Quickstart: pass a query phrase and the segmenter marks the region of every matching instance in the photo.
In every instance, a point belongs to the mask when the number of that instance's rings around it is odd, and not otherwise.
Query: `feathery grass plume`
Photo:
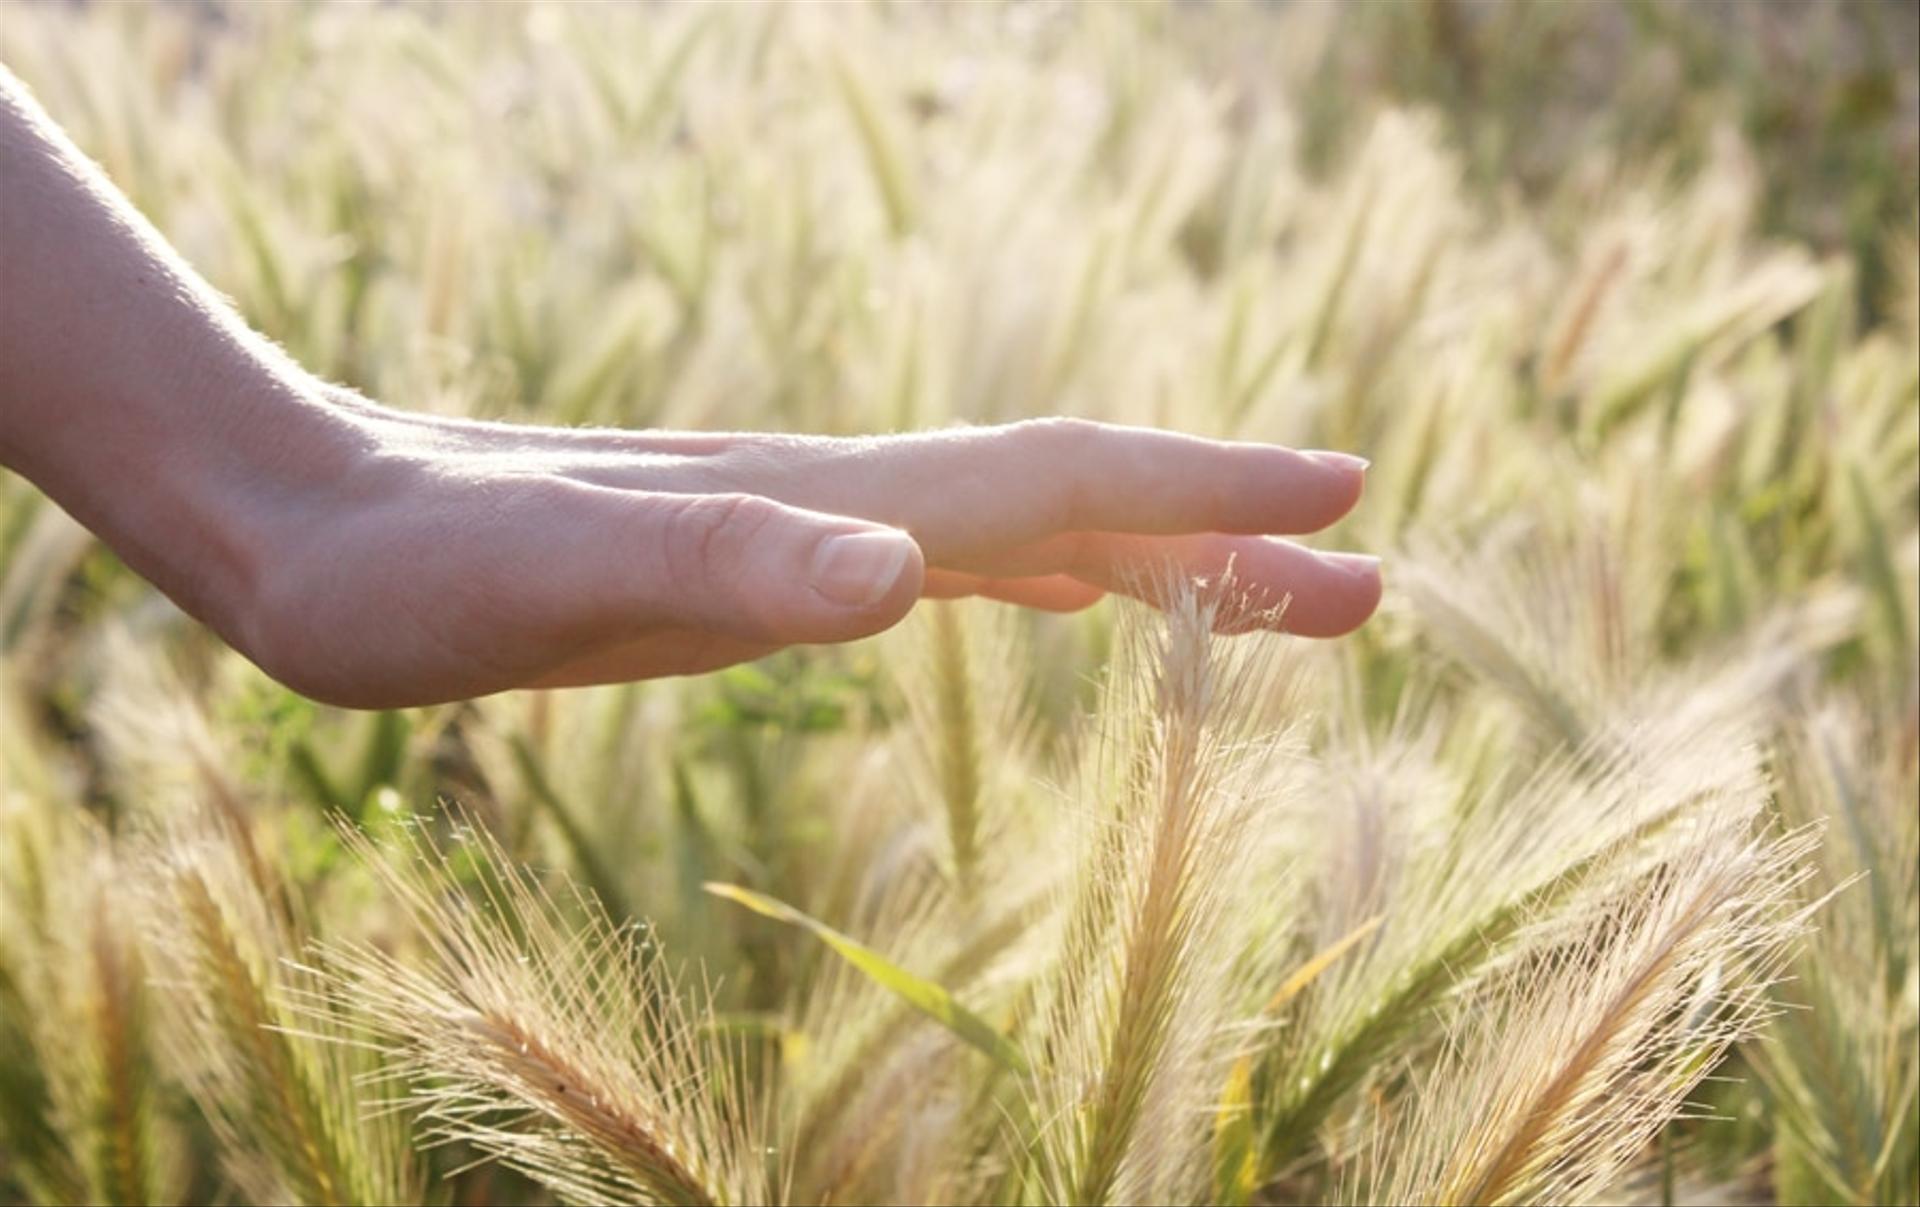
[[[154,1058],[157,1039],[144,957],[123,882],[124,869],[102,839],[96,838],[89,855],[69,865],[56,896],[61,935],[54,947],[41,954],[43,972],[56,983],[51,1000],[37,1003],[36,1011],[52,1009],[40,1019],[36,1046],[53,1075],[48,1079],[59,1128],[75,1147],[87,1201],[127,1204],[178,1200],[177,1140],[162,1134],[158,1113],[159,1077]]]
[[[284,891],[268,875],[253,844],[250,813],[256,804],[241,787],[234,770],[244,759],[232,732],[220,726],[208,710],[222,699],[217,693],[202,696],[191,690],[185,677],[152,642],[142,642],[130,626],[113,625],[102,634],[98,650],[102,685],[89,703],[86,715],[98,742],[99,758],[116,805],[126,816],[164,825],[208,811],[219,816],[219,825],[242,846],[258,890],[272,896]]]
[[[1031,661],[1012,617],[1003,609],[970,606],[960,601],[938,601],[926,607],[927,617],[914,626],[916,641],[898,676],[910,717],[915,771],[944,812],[953,879],[962,901],[975,901],[985,879],[1019,867],[1001,840],[1006,827],[1022,813],[1020,796],[1031,774],[1031,718],[1020,686],[1010,671]]]
[[[1368,497],[1328,542],[1410,550],[1389,562],[1396,612],[1320,652],[1349,667],[1352,707],[1266,785],[1217,926],[1185,947],[1182,1029],[1229,1037],[1217,1069],[1181,1068],[1175,1039],[1139,1044],[1138,1068],[1158,1068],[1132,1130],[1099,1096],[1139,935],[1163,758],[1124,718],[1155,713],[1151,690],[1121,701],[1075,810],[1060,809],[993,733],[1003,682],[1034,680],[1036,751],[1070,750],[1078,681],[1108,654],[1108,612],[1032,627],[1035,649],[998,663],[965,604],[972,723],[948,726],[948,784],[909,785],[912,734],[867,671],[897,661],[884,643],[805,652],[700,680],[494,698],[375,719],[310,706],[255,677],[18,479],[0,472],[0,674],[27,687],[0,749],[0,1198],[99,1199],[98,1078],[79,1057],[103,1039],[77,1003],[102,978],[87,939],[103,839],[79,817],[244,819],[262,888],[333,940],[362,936],[433,991],[408,1037],[377,1036],[368,1064],[458,1048],[466,1080],[409,1067],[465,1104],[490,1147],[604,1162],[595,1127],[475,1030],[479,997],[338,851],[313,805],[387,825],[395,800],[464,799],[520,863],[563,871],[718,980],[714,1040],[692,1009],[676,1066],[709,1069],[708,1048],[778,1037],[740,1072],[769,1102],[772,1169],[734,1194],[818,1201],[1038,1201],[1078,1191],[1072,1128],[1128,1134],[1112,1194],[1320,1202],[1349,1180],[1370,1119],[1416,1111],[1450,1034],[1477,1052],[1469,1011],[1592,947],[1596,925],[1751,790],[1745,742],[1773,731],[1786,827],[1827,818],[1821,894],[1845,882],[1774,999],[1773,1039],[1740,1048],[1767,1076],[1695,1090],[1737,1126],[1682,1119],[1622,1192],[1682,1202],[1730,1185],[1754,1201],[1920,1200],[1915,1180],[1913,825],[1920,297],[1913,216],[1912,5],[1682,7],[1419,5],[572,6],[10,4],[0,22],[0,54],[212,284],[313,370],[432,415],[676,429],[864,432],[1062,413],[1372,456]],[[702,892],[719,879],[780,899],[946,989],[989,1029],[1068,1072],[1036,1121],[1027,1087],[828,948]],[[637,1022],[574,982],[556,1025],[559,952],[469,977],[540,1005],[547,1055],[631,1077]],[[233,852],[209,889],[270,1006],[349,990],[279,962],[294,940],[251,934]],[[151,1150],[196,1156],[283,1143],[277,1111],[237,1119],[227,1145],[163,1076]],[[481,1205],[545,1193],[496,1162],[424,1193]],[[1649,68],[1573,128],[1541,109],[1541,81],[1578,98],[1620,66]],[[284,1178],[203,1160],[188,1194],[231,1202]],[[1210,1132],[1229,1172],[1160,1177],[1166,1146],[1205,1155]],[[158,1010],[193,973],[147,954],[145,998]],[[318,1034],[358,1025],[338,995],[289,1025]],[[500,880],[450,850],[464,895]],[[644,1076],[635,1094],[675,1119],[682,1102]],[[612,472],[575,432],[565,468]],[[147,934],[113,887],[110,926]],[[1083,870],[1138,892],[1075,893]],[[583,1025],[615,1072],[579,1060]],[[1516,1052],[1539,1021],[1513,1005]],[[1713,132],[1730,115],[1759,152]],[[1047,1185],[1039,1151],[1075,1166]],[[1055,969],[1063,932],[1085,949]]]
[[[12,1201],[78,1202],[85,1198],[81,1174],[55,1117],[47,1068],[35,1050],[30,1020],[34,1007],[31,991],[19,984],[19,973],[8,956],[0,953],[0,1149],[8,1158],[0,1168],[0,1188]]]
[[[293,962],[302,952],[305,929],[276,872],[263,867],[254,836],[237,828],[247,823],[209,808],[154,829],[143,862],[144,929],[163,970],[155,979],[168,1023],[166,1033],[170,1063],[195,1096],[221,1145],[226,1174],[250,1199],[315,1204],[405,1202],[418,1197],[423,1187],[404,1121],[375,1107],[364,1081],[378,1070],[369,1052],[343,1044],[353,1026],[344,1007],[311,970]]]
[[[1627,239],[1616,237],[1597,257],[1592,267],[1583,273],[1577,289],[1569,297],[1561,315],[1547,336],[1546,353],[1538,374],[1539,391],[1550,399],[1559,393],[1613,287],[1628,265],[1632,249]]]
[[[1423,633],[1448,655],[1511,696],[1551,739],[1570,749],[1587,745],[1610,705],[1642,664],[1650,641],[1649,584],[1628,577],[1643,569],[1626,564],[1603,536],[1571,537],[1533,527],[1510,526],[1485,538],[1472,553],[1430,545],[1395,561],[1395,582],[1419,619]]]
[[[1731,283],[1689,297],[1683,306],[1674,307],[1662,332],[1640,349],[1624,354],[1581,399],[1581,430],[1586,439],[1599,440],[1658,396],[1663,386],[1682,391],[1697,361],[1724,357],[1794,314],[1816,296],[1822,283],[1819,269],[1802,250],[1794,248],[1759,262]]]
[[[1706,683],[1661,710],[1608,728],[1582,749],[1555,754],[1519,783],[1499,780],[1472,789],[1474,799],[1426,801],[1426,793],[1453,791],[1443,777],[1423,786],[1417,777],[1400,790],[1412,795],[1393,806],[1419,820],[1383,835],[1399,849],[1386,858],[1394,870],[1359,906],[1386,916],[1372,940],[1332,967],[1303,995],[1255,1079],[1262,1092],[1259,1186],[1314,1154],[1313,1138],[1353,1091],[1427,1034],[1453,1001],[1487,972],[1551,940],[1555,926],[1578,926],[1636,870],[1658,862],[1698,826],[1721,810],[1748,808],[1762,790],[1744,746],[1737,702],[1720,698],[1743,690],[1739,676]],[[1349,906],[1334,927],[1357,922]]]
[[[941,799],[946,807],[951,854],[962,893],[970,896],[976,886],[983,771],[976,696],[967,657],[967,639],[958,610],[950,604],[933,607],[932,638],[938,718],[934,728],[940,737],[936,758]],[[910,702],[917,697],[909,691]]]
[[[363,1038],[382,1053],[383,1076],[405,1083],[397,1104],[420,1116],[432,1141],[464,1141],[576,1201],[687,1204],[767,1203],[775,1196],[760,1146],[761,1114],[729,1039],[712,1022],[704,993],[684,997],[640,923],[614,924],[597,902],[575,888],[558,900],[463,812],[455,811],[450,843],[430,833],[424,820],[407,823],[386,843],[343,826],[343,839],[403,912],[416,949],[409,958],[363,943],[322,944],[323,978],[355,1004]]]
[[[1660,660],[1661,612],[1671,603],[1665,560],[1645,534],[1665,521],[1643,515],[1629,502],[1602,499],[1574,508],[1591,516],[1579,529],[1570,514],[1553,521],[1508,526],[1487,535],[1470,554],[1428,537],[1396,567],[1396,580],[1427,641],[1474,677],[1472,683],[1497,687],[1521,712],[1524,724],[1549,746],[1580,751],[1649,712],[1719,708],[1736,728],[1743,712],[1819,648],[1821,621],[1817,604],[1786,608],[1753,620],[1739,639],[1694,656],[1687,671],[1648,676],[1644,668]],[[1711,718],[1702,716],[1685,723],[1710,728]]]
[[[1793,726],[1776,751],[1785,779],[1777,798],[1787,825],[1823,824],[1826,836],[1817,874],[1803,890],[1807,897],[1833,897],[1776,995],[1782,1014],[1753,1055],[1769,1096],[1774,1126],[1773,1196],[1780,1203],[1912,1204],[1920,1198],[1920,939],[1911,924],[1920,910],[1920,827],[1912,803],[1920,793],[1920,775],[1911,749],[1903,753],[1844,701],[1819,707]]]
[[[65,1101],[72,1129],[81,1110],[91,1115],[92,1143],[81,1159],[91,1191],[112,1203],[146,1203],[179,1194],[166,1188],[166,1164],[178,1159],[180,1152],[162,1149],[173,1142],[160,1134],[155,1120],[158,1076],[153,1057],[155,1041],[151,995],[145,982],[147,965],[130,916],[118,861],[103,848],[96,851],[84,882],[92,900],[83,905],[85,951],[70,956],[81,966],[78,1019],[85,1037],[76,1052],[80,1063],[62,1089],[86,1088],[90,1102]],[[50,1031],[42,1036],[43,1045],[72,1042]]]
[[[174,1203],[185,1193],[180,1136],[166,1115],[162,1080],[154,1058],[156,1040],[146,954],[140,944],[122,863],[108,836],[64,789],[52,763],[19,707],[9,677],[0,673],[0,1052],[6,1057],[0,1080],[0,1187],[14,1182],[42,1202]]]
[[[85,857],[72,832],[81,815],[70,812],[34,734],[30,734],[9,667],[0,667],[0,1148],[9,1158],[0,1169],[0,1191],[17,1187],[41,1202],[78,1202],[87,1194],[75,1143],[70,1145],[54,1106],[55,1083],[65,1071],[54,1062],[62,1048],[43,1055],[39,1048],[41,1021],[53,1008],[52,955],[60,928],[53,915],[55,888],[71,865]]]
[[[1683,842],[1588,913],[1578,931],[1507,967],[1478,992],[1433,1066],[1415,1078],[1409,1110],[1379,1125],[1347,1189],[1353,1201],[1425,1204],[1576,1203],[1593,1201],[1645,1152],[1660,1128],[1688,1111],[1687,1097],[1733,1044],[1755,1033],[1772,1011],[1768,994],[1811,910],[1795,896],[1818,836],[1807,830],[1781,837],[1755,835],[1765,799],[1756,785],[1744,798],[1696,819]]]
[[[1212,631],[1238,603],[1230,579],[1207,594],[1185,582],[1163,584],[1164,627],[1131,613],[1098,717],[1099,730],[1074,801],[1081,812],[1080,865],[1070,887],[1058,966],[1049,977],[1027,1041],[1031,1068],[1027,1108],[1033,1131],[1025,1156],[1034,1195],[1050,1203],[1092,1203],[1185,1200],[1206,1194],[1207,1104],[1225,1057],[1225,1030],[1234,1001],[1232,950],[1220,941],[1229,911],[1249,888],[1241,873],[1262,785],[1284,737],[1249,727],[1284,691],[1288,666],[1266,638],[1246,637],[1222,644]]]

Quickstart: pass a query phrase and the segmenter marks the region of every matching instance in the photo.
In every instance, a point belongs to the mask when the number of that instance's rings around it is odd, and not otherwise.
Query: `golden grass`
[[[41,1201],[1261,1202],[1710,1200],[1920,1203],[1920,845],[1913,807],[1920,756],[1920,290],[1914,222],[1817,242],[1776,144],[1714,124],[1774,81],[1679,88],[1651,155],[1632,128],[1665,54],[1707,72],[1688,9],[1654,6],[1595,125],[1532,161],[1561,106],[1493,36],[1504,29],[1554,79],[1553,34],[1614,8],[1410,6],[229,6],[9,6],[0,55],[249,321],[328,377],[409,409],[569,423],[854,433],[1062,413],[1367,454],[1367,499],[1325,542],[1386,555],[1388,605],[1360,635],[1329,645],[1208,634],[1206,593],[1180,595],[1169,616],[1024,617],[971,601],[940,605],[878,643],[790,653],[714,676],[361,716],[294,698],[168,608],[20,481],[0,484],[0,1193]],[[1356,62],[1422,86],[1432,108],[1396,108],[1348,72]],[[1850,142],[1849,198],[1868,196],[1899,147]],[[1447,84],[1480,52],[1477,99]]]

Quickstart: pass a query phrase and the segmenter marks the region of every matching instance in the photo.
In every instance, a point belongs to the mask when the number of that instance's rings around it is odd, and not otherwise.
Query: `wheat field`
[[[1912,7],[1466,4],[267,4],[5,4],[0,58],[247,320],[316,371],[400,408],[566,424],[865,433],[1066,414],[1366,455],[1368,496],[1327,541],[1384,556],[1387,603],[1353,638],[1214,637],[1209,594],[1046,617],[973,600],[929,604],[879,640],[795,651],[714,675],[376,713],[326,709],[285,690],[196,626],[18,477],[0,474],[0,1199],[55,1203],[1920,1203],[1920,299]]]

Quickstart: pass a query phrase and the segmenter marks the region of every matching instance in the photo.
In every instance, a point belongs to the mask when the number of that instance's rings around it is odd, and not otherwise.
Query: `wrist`
[[[42,442],[18,467],[179,607],[252,656],[260,600],[276,567],[323,516],[318,504],[372,455],[373,441],[352,412],[335,404],[321,384],[271,354],[240,346],[190,360],[180,371],[158,374],[116,391],[112,399],[77,400],[57,439]]]
[[[289,545],[312,534],[299,519],[331,514],[316,504],[341,496],[342,482],[372,450],[374,419],[330,400],[327,390],[274,347],[248,330],[0,67],[0,421],[0,461],[31,479],[177,603],[247,651],[260,596]]]

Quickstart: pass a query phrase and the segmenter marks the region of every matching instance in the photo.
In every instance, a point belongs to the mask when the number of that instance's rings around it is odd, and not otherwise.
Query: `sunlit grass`
[[[216,645],[14,477],[0,490],[0,1194],[46,1200],[1009,1202],[1633,1201],[1920,1202],[1920,675],[1920,285],[1903,128],[1874,105],[1880,62],[1865,51],[1857,113],[1831,80],[1740,74],[1756,43],[1699,46],[1682,8],[1636,6],[1622,60],[1642,82],[1572,127],[1544,78],[1567,34],[1615,27],[1541,6],[1411,7],[885,6],[484,6],[5,7],[0,56],[247,318],[319,372],[399,407],[567,423],[865,432],[1065,413],[1366,454],[1368,497],[1332,538],[1387,558],[1383,615],[1342,643],[1208,637],[1198,598],[1159,618],[1105,606],[1068,620],[941,603],[875,643],[790,653],[710,677],[358,715],[308,704]],[[1759,120],[1790,86],[1819,101],[1820,154]],[[1822,156],[1859,166],[1836,218],[1819,208]]]

